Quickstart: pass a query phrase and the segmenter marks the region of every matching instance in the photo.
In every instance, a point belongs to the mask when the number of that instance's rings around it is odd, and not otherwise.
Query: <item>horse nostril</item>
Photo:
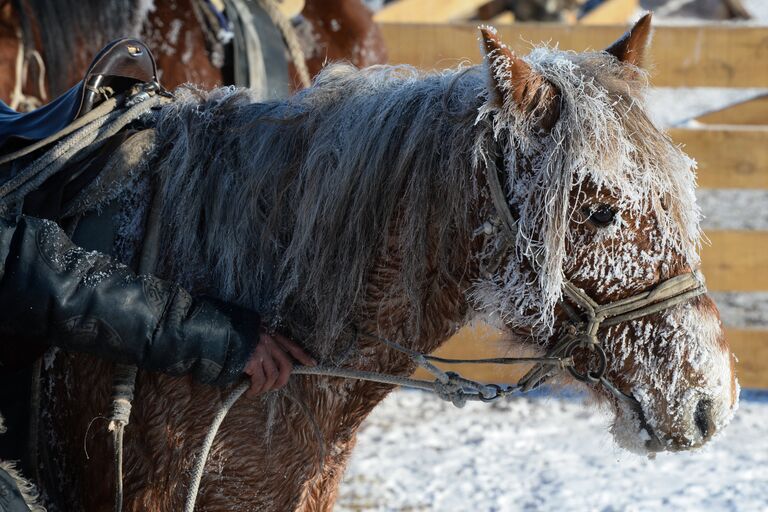
[[[712,405],[711,401],[708,399],[703,399],[698,402],[694,415],[694,422],[696,426],[705,440],[709,438],[713,434],[712,429],[711,411]]]

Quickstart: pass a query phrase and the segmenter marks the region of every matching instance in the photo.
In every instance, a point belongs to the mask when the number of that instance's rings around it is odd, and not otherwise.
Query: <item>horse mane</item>
[[[250,91],[226,86],[208,93],[190,88],[177,90],[177,100],[163,109],[157,122],[158,160],[151,165],[160,172],[170,272],[188,286],[252,307],[276,323],[290,319],[289,332],[313,340],[319,354],[330,355],[340,334],[351,324],[355,304],[365,291],[367,277],[383,248],[396,243],[399,249],[397,299],[407,298],[411,314],[409,333],[418,328],[429,293],[422,283],[429,264],[445,275],[455,275],[456,254],[466,253],[473,229],[468,218],[477,193],[475,169],[490,137],[490,124],[475,125],[483,87],[480,69],[425,75],[409,67],[373,67],[359,71],[347,65],[335,65],[322,72],[314,86],[283,102],[256,103]]]
[[[633,262],[623,262],[625,267],[634,266],[633,271],[646,271],[659,268],[672,252],[678,252],[694,269],[698,263],[700,213],[695,200],[695,162],[682,152],[646,115],[645,102],[648,80],[644,70],[621,63],[606,52],[577,53],[541,47],[534,50],[524,59],[559,91],[560,115],[550,133],[543,137],[530,118],[515,111],[507,113],[489,101],[481,108],[480,118],[492,118],[496,137],[505,143],[507,185],[511,201],[519,215],[519,232],[516,245],[518,254],[532,260],[538,255],[543,267],[534,274],[520,272],[519,261],[513,261],[494,277],[478,283],[473,294],[479,307],[501,316],[504,320],[537,327],[533,332],[544,338],[553,332],[555,305],[561,296],[569,243],[573,243],[571,223],[585,221],[578,213],[581,205],[571,200],[586,184],[607,192],[617,200],[619,222],[601,235],[606,238],[633,236],[621,214],[629,213],[656,218],[660,237],[651,253],[636,254]],[[578,266],[596,276],[617,262],[608,252],[596,255],[594,262],[580,262]],[[514,156],[526,159],[521,171]]]
[[[83,59],[85,65],[104,46],[110,41],[119,37],[138,37],[147,12],[153,9],[153,0],[17,0],[21,13],[23,37],[28,48],[36,47],[28,14],[38,26],[38,32],[44,53],[50,92],[54,95],[62,93],[74,84],[65,82],[70,75],[73,59]]]
[[[377,257],[396,253],[398,271],[388,298],[404,301],[410,317],[402,332],[415,335],[432,292],[425,284],[427,269],[458,279],[467,267],[480,193],[476,178],[501,147],[507,163],[508,193],[519,215],[518,257],[542,253],[545,269],[534,276],[521,272],[517,257],[496,275],[474,282],[475,309],[501,315],[507,320],[552,331],[555,302],[560,298],[570,223],[574,216],[570,192],[588,181],[619,196],[621,207],[656,215],[665,240],[695,263],[699,213],[694,204],[692,162],[646,119],[642,106],[645,76],[637,69],[633,79],[606,53],[577,54],[537,48],[526,60],[560,90],[561,115],[550,135],[544,137],[520,114],[503,111],[488,98],[487,69],[479,67],[425,74],[404,66],[377,66],[358,71],[348,65],[331,65],[317,78],[314,86],[283,102],[258,103],[250,91],[229,87],[207,92],[185,87],[177,91],[177,100],[162,110],[156,123],[158,147],[151,166],[159,172],[162,198],[166,271],[188,287],[251,307],[312,345],[323,357],[333,353],[343,331],[350,326]],[[525,156],[529,170],[522,173],[515,164],[515,155]]]

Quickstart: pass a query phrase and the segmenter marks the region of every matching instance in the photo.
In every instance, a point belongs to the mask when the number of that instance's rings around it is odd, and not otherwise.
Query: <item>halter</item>
[[[637,415],[640,425],[651,437],[646,443],[652,451],[660,449],[663,445],[647,422],[639,402],[634,397],[619,390],[605,375],[607,368],[607,356],[598,336],[599,329],[656,313],[706,293],[706,287],[699,273],[689,272],[659,282],[653,290],[601,305],[582,289],[566,279],[563,286],[563,297],[557,303],[569,316],[567,324],[560,330],[564,332],[544,357],[523,358],[471,359],[464,360],[439,358],[416,351],[391,340],[372,334],[358,333],[359,337],[369,338],[407,355],[412,362],[435,376],[434,382],[395,375],[336,367],[295,367],[293,373],[303,375],[315,375],[375,382],[430,391],[460,407],[470,400],[490,402],[538,387],[558,369],[566,369],[579,381],[595,384],[599,383]],[[485,270],[496,271],[509,247],[513,248],[519,231],[498,176],[504,169],[503,155],[500,151],[494,168],[487,167],[487,179],[497,216],[484,224],[480,231],[488,236],[496,234],[500,225],[503,232],[503,239],[497,240],[493,266]],[[514,385],[484,384],[438,368],[434,362],[446,364],[470,363],[509,364],[535,363],[534,367]],[[244,382],[231,392],[220,406],[207,433],[192,472],[184,512],[193,512],[206,461],[221,422],[234,404],[250,386],[250,382]],[[573,358],[577,350],[587,350],[597,356],[597,367],[580,373],[575,367]],[[532,259],[535,268],[540,271],[542,266],[540,256]],[[576,305],[580,312],[566,302],[566,298]]]
[[[637,409],[640,405],[635,398],[620,391],[604,375],[607,368],[607,356],[598,336],[599,329],[653,314],[675,306],[706,293],[703,277],[699,272],[687,272],[662,281],[651,290],[601,305],[586,292],[567,279],[563,285],[563,297],[557,303],[569,318],[561,336],[547,353],[548,357],[572,358],[578,349],[586,349],[597,356],[597,366],[595,370],[588,369],[580,374],[573,364],[566,368],[579,381],[590,383],[602,383],[613,395]],[[489,234],[495,233],[497,226],[501,226],[505,240],[503,246],[514,245],[518,234],[518,227],[502,187],[499,177],[504,168],[503,154],[499,151],[494,170],[487,166],[487,179],[497,217],[486,223],[484,231]],[[551,369],[538,363],[517,383],[523,392],[541,385],[552,373]],[[539,271],[543,267],[540,254],[531,259],[534,267]],[[565,299],[576,305],[580,312],[576,311]],[[501,258],[498,254],[495,259],[498,266]]]

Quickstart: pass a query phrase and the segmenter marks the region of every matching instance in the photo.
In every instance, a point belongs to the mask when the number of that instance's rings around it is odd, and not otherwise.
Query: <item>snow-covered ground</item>
[[[340,491],[336,512],[371,511],[511,512],[516,511],[628,511],[646,512],[661,511],[718,511],[761,512],[768,510],[768,392],[743,391],[739,411],[724,432],[703,449],[691,453],[659,454],[653,461],[617,449],[607,431],[610,420],[604,411],[583,404],[579,397],[525,397],[494,405],[471,403],[461,410],[420,391],[397,391],[375,410],[364,426]]]

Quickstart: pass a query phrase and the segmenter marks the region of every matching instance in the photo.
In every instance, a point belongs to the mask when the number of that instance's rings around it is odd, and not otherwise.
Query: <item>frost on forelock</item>
[[[538,335],[547,336],[553,329],[555,304],[560,298],[568,260],[567,247],[575,242],[569,225],[581,206],[572,202],[572,193],[588,183],[618,199],[619,224],[622,216],[655,217],[658,223],[659,252],[642,262],[648,270],[674,250],[693,266],[697,267],[700,214],[695,202],[695,163],[653,126],[644,113],[645,75],[640,69],[635,70],[635,78],[628,80],[618,61],[604,53],[579,54],[538,47],[525,59],[536,73],[540,73],[559,93],[560,115],[550,133],[543,133],[535,126],[536,116],[525,116],[507,100],[500,108],[490,97],[479,113],[478,122],[491,120],[495,139],[503,147],[507,193],[519,216],[519,233],[515,242],[517,257],[510,260],[506,268],[477,285],[473,295],[483,310],[500,315],[507,322],[536,326]],[[538,254],[543,266],[534,272],[520,271],[520,261],[532,261]],[[603,258],[600,264],[610,268],[617,263],[612,258]],[[601,236],[623,236],[624,229],[615,229]]]

